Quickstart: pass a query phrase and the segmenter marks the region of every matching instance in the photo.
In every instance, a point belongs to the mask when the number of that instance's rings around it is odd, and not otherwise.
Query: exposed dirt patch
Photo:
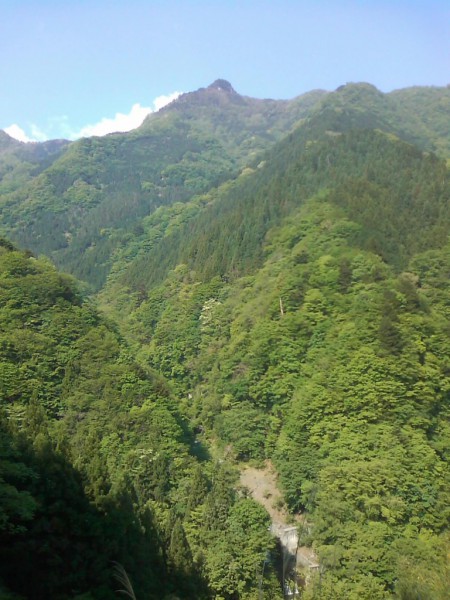
[[[297,535],[292,536],[289,531],[295,528],[303,519],[302,515],[290,515],[286,509],[282,496],[277,484],[277,474],[271,462],[266,460],[264,467],[259,469],[249,466],[244,467],[241,472],[240,479],[240,484],[244,487],[248,489],[253,499],[263,505],[271,517],[272,523],[271,529],[273,534],[280,539],[282,546],[286,547],[290,552],[296,554],[298,567],[317,568],[318,564],[317,557],[311,548],[303,546],[297,547]]]
[[[285,508],[283,500],[277,484],[277,475],[271,462],[266,460],[264,468],[258,469],[247,465],[241,472],[240,478],[240,482],[242,486],[248,489],[253,499],[263,505],[269,514],[275,527],[288,527],[294,524],[292,518]]]

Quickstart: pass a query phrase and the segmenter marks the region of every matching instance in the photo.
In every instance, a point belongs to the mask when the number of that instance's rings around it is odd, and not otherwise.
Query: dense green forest
[[[274,543],[267,532],[268,516],[260,506],[235,491],[236,474],[228,464],[216,464],[194,441],[192,431],[182,416],[168,384],[154,372],[140,368],[114,326],[98,314],[89,302],[83,302],[71,278],[58,274],[50,264],[15,249],[10,243],[2,240],[0,269],[1,351],[0,540],[0,581],[18,595],[3,593],[5,598],[114,598],[113,560],[126,569],[138,597],[163,598],[175,592],[186,598],[210,597],[211,592],[239,593],[244,598],[255,586],[253,575]],[[231,559],[234,573],[221,577]],[[267,586],[273,585],[273,573],[266,570]]]
[[[140,229],[140,220],[154,211],[157,207],[185,201],[231,177],[256,153],[279,139],[307,114],[322,96],[322,92],[312,92],[291,101],[258,100],[239,96],[228,83],[218,80],[209,87],[181,97],[173,105],[149,116],[139,128],[127,134],[112,134],[102,138],[85,138],[66,146],[62,155],[52,154],[53,162],[29,180],[27,173],[28,163],[22,162],[24,173],[19,186],[10,184],[18,180],[17,168],[11,173],[10,162],[17,160],[17,142],[4,143],[5,151],[0,157],[0,186],[2,213],[0,224],[8,236],[22,246],[51,257],[58,266],[97,287],[102,284],[111,266],[111,255],[117,247],[127,243],[134,232]],[[1,178],[3,170],[9,176]]]
[[[331,93],[313,92],[292,101],[259,101],[241,96],[220,79],[210,87],[186,95],[146,120],[138,131],[27,150],[4,137],[0,162],[3,233],[25,248],[48,256],[84,283],[57,272],[50,262],[3,240],[0,247],[0,553],[0,596],[7,598],[108,599],[125,586],[122,575],[128,574],[137,598],[212,598],[223,600],[282,598],[278,542],[269,532],[270,516],[237,482],[242,463],[274,463],[287,509],[303,516],[298,525],[299,544],[315,550],[320,569],[301,575],[299,594],[306,600],[445,600],[450,586],[450,400],[450,134],[448,127],[449,88],[415,88],[383,94],[368,84],[348,84]]]

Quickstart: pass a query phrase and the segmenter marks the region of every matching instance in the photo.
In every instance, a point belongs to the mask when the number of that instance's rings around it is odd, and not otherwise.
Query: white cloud
[[[181,94],[182,93],[177,91],[167,95],[162,95],[158,97],[153,101],[154,109],[156,111],[158,111],[165,106],[171,102],[177,99]]]
[[[4,130],[8,135],[17,140],[22,142],[26,142],[35,141],[28,137],[22,128],[16,124],[13,124],[8,127],[7,126]]]
[[[104,118],[96,124],[83,127],[80,131],[73,133],[72,139],[77,139],[81,137],[99,136],[103,136],[110,133],[119,132],[127,132],[140,126],[148,114],[160,110],[161,108],[177,98],[181,92],[175,92],[168,95],[163,95],[156,98],[153,103],[153,107],[145,107],[137,103],[133,105],[129,113],[116,113],[115,118]]]
[[[54,117],[49,119],[45,131],[34,124],[30,124],[31,136],[28,136],[22,128],[18,125],[14,124],[4,129],[6,133],[17,140],[25,142],[36,141],[44,141],[49,139],[62,138],[70,139],[74,140],[82,137],[101,136],[116,132],[127,132],[140,126],[147,115],[159,110],[169,103],[178,98],[181,92],[174,92],[167,95],[161,95],[154,100],[152,108],[143,106],[139,103],[135,103],[132,107],[129,113],[118,113],[112,118],[105,117],[95,124],[85,126],[77,131],[70,127],[67,116]]]
[[[103,136],[109,133],[118,132],[126,132],[139,126],[147,115],[152,112],[151,108],[142,106],[138,103],[135,103],[128,114],[120,113],[116,113],[115,117],[111,118],[104,118],[95,124],[85,126],[72,136],[75,138],[97,136]]]

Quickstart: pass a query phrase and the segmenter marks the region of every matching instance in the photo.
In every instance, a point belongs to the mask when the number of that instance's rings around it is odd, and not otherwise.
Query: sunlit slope
[[[447,595],[448,511],[450,493],[448,432],[449,278],[450,184],[445,161],[401,139],[385,119],[361,107],[347,107],[344,114],[326,98],[314,114],[236,179],[188,203],[163,209],[143,221],[138,243],[128,245],[119,256],[101,298],[106,308],[120,319],[141,360],[164,375],[178,392],[182,406],[199,430],[208,434],[239,461],[273,459],[278,471],[289,508],[306,511],[309,525],[301,532],[301,544],[312,544],[320,559],[321,572],[304,597],[325,600],[337,597],[367,600],[383,600],[423,596],[443,600]],[[373,99],[373,89],[353,85],[346,93],[362,91]]]
[[[252,170],[248,169],[236,181],[225,184],[216,191],[184,206],[162,211],[143,221],[138,243],[130,243],[115,267],[124,284],[132,287],[144,281],[147,287],[162,280],[169,270],[183,262],[207,279],[216,275],[231,277],[250,272],[260,264],[264,254],[265,237],[268,230],[290,214],[312,195],[327,191],[335,204],[344,207],[361,228],[355,235],[355,242],[378,253],[385,261],[401,268],[415,251],[443,244],[449,231],[448,177],[445,163],[432,155],[424,155],[416,148],[388,134],[375,130],[352,130],[343,133],[326,131],[318,135],[312,121],[311,128],[302,126],[280,143]],[[311,139],[312,131],[319,136]]]
[[[2,195],[2,225],[5,232],[22,246],[49,255],[60,267],[97,286],[103,281],[110,268],[112,252],[127,241],[142,218],[150,214],[158,207],[186,201],[196,194],[204,192],[232,176],[258,152],[278,139],[306,114],[321,96],[322,92],[313,92],[292,101],[255,100],[240,96],[228,83],[219,81],[207,88],[182,96],[169,106],[147,118],[141,128],[125,134],[114,134],[101,138],[88,138],[72,143],[66,152],[47,169],[17,190]]]

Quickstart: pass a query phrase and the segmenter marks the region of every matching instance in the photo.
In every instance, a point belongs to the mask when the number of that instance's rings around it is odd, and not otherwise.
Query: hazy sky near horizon
[[[138,126],[148,112],[156,109],[178,92],[191,91],[208,85],[217,78],[227,79],[240,94],[261,98],[291,98],[315,88],[331,90],[348,81],[368,81],[384,91],[415,85],[446,85],[450,83],[450,0],[87,0],[0,0],[0,128],[22,139],[74,138]]]

